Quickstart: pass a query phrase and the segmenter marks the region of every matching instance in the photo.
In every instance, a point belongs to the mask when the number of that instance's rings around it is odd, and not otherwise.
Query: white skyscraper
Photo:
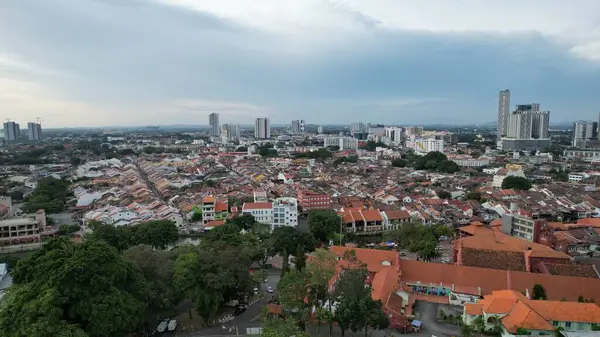
[[[219,114],[217,113],[211,113],[209,116],[209,122],[210,132],[209,130],[210,136],[212,136],[218,137],[220,134]]]
[[[403,129],[399,127],[389,127],[385,128],[385,137],[389,139],[391,143],[396,144],[400,144],[402,139]]]
[[[539,104],[533,103],[535,104],[517,105],[515,111],[509,114],[506,130],[506,137],[516,139],[548,139],[549,117],[550,112],[546,111],[540,111]]]
[[[305,133],[305,121],[303,120],[293,120],[291,130],[292,134],[301,134]]]
[[[31,140],[41,140],[42,138],[42,132],[41,123],[29,122],[28,125],[28,139]]]
[[[585,147],[586,141],[597,138],[597,127],[598,123],[591,121],[575,121],[573,127],[573,136],[572,145],[578,147]]]
[[[506,136],[508,131],[508,123],[510,104],[510,90],[506,89],[507,90],[500,91],[499,94],[498,115],[497,118],[497,139],[500,140],[500,138]]]
[[[4,123],[4,137],[6,141],[12,141],[16,140],[20,138],[20,129],[19,124],[11,121],[8,121]]]
[[[257,118],[255,122],[255,129],[254,134],[255,138],[260,139],[270,139],[271,136],[270,131],[270,123],[269,118]]]
[[[240,137],[240,132],[239,125],[237,124],[223,124],[221,128],[221,137],[229,141],[238,141]]]

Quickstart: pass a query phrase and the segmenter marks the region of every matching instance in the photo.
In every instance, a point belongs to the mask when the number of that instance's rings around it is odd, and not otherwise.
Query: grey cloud
[[[63,92],[66,96],[105,108],[108,125],[126,109],[143,115],[143,107],[183,101],[200,102],[197,106],[174,105],[172,117],[157,111],[153,116],[164,119],[164,123],[182,123],[211,109],[227,113],[228,108],[243,123],[251,122],[252,116],[269,113],[275,123],[287,122],[292,116],[325,123],[359,120],[369,116],[372,122],[405,123],[493,121],[497,89],[510,87],[518,101],[537,101],[554,110],[553,121],[580,118],[599,105],[600,75],[597,64],[575,58],[559,46],[550,43],[538,34],[507,35],[477,34],[435,34],[423,32],[391,31],[378,28],[378,22],[354,10],[331,3],[333,9],[351,17],[370,29],[341,36],[329,45],[310,44],[290,47],[286,36],[272,35],[208,14],[141,0],[49,1],[20,0],[7,3],[0,14],[0,44],[27,62],[63,75],[26,74],[29,80],[36,79]],[[297,53],[294,48],[307,48],[306,53]],[[415,104],[388,104],[409,100]],[[12,73],[1,76],[26,76]]]

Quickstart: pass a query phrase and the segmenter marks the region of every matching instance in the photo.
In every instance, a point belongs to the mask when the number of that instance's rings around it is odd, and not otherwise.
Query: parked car
[[[268,289],[268,293],[274,293],[274,289],[273,288],[269,286]]]
[[[239,315],[244,312],[246,311],[247,307],[244,305],[239,305],[235,307],[233,313],[235,316]]]

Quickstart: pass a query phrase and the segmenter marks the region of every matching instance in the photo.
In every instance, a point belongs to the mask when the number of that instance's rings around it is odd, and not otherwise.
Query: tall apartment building
[[[220,136],[221,128],[220,130],[219,115],[218,113],[211,113],[209,116],[209,130],[210,136],[212,136],[216,137]]]
[[[498,144],[502,150],[519,150],[544,148],[550,146],[550,141],[548,132],[550,116],[550,111],[540,111],[540,105],[534,102],[533,104],[517,105],[515,110],[509,114],[506,126],[506,136],[501,138]]]
[[[421,126],[413,126],[405,128],[405,133],[407,137],[411,137],[412,136],[417,137],[422,135],[424,131],[424,128]]]
[[[229,141],[238,141],[240,138],[240,129],[238,124],[223,124],[221,127],[221,137]]]
[[[597,127],[598,129],[598,122],[588,121],[576,121],[573,125],[573,136],[572,145],[576,147],[580,147],[584,148],[586,146],[586,142],[590,140],[598,138]]]
[[[510,90],[506,89],[499,92],[498,114],[497,119],[497,139],[499,140],[507,135],[508,118],[510,106]]]
[[[323,126],[318,126],[317,129],[317,133],[319,134],[323,134]]]
[[[19,124],[11,121],[8,121],[4,123],[4,137],[6,141],[11,141],[18,140],[20,137],[20,129]]]
[[[357,150],[358,148],[358,139],[351,137],[328,137],[324,138],[324,147],[335,146],[339,146],[339,150]]]
[[[28,136],[29,140],[41,140],[42,138],[42,132],[41,123],[29,122],[28,125]]]
[[[292,134],[304,134],[305,132],[305,121],[303,120],[294,120],[292,121],[291,130]]]
[[[389,127],[385,128],[385,136],[391,143],[396,144],[400,144],[402,139],[402,135],[404,130],[400,127]]]
[[[257,118],[255,121],[255,126],[254,137],[258,139],[270,139],[271,136],[270,131],[270,123],[269,118]]]

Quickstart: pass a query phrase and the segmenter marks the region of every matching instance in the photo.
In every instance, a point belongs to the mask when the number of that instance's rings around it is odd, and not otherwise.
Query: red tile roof
[[[270,202],[252,202],[248,203],[244,203],[242,207],[242,210],[246,210],[263,209],[271,209],[272,207],[272,203]]]
[[[451,286],[452,284],[477,290],[481,289],[481,294],[489,294],[496,290],[510,289],[523,292],[527,289],[531,292],[535,284],[541,284],[546,289],[548,300],[560,300],[564,298],[569,301],[576,301],[580,295],[586,298],[600,299],[600,279],[562,276],[503,270],[472,267],[407,260],[400,260],[401,281],[405,282],[440,283]],[[471,294],[478,295],[476,292]]]

